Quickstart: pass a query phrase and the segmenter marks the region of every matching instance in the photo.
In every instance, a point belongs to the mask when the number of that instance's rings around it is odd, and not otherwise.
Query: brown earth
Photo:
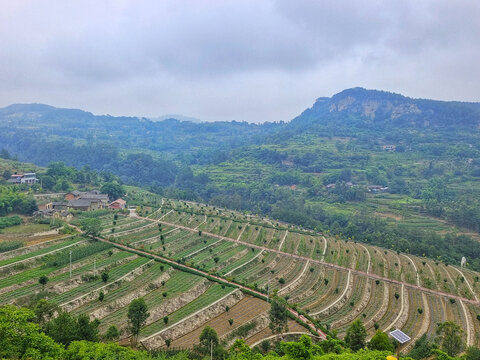
[[[270,305],[265,301],[251,297],[245,297],[227,312],[225,312],[203,324],[201,324],[193,331],[173,341],[171,346],[185,348],[190,348],[199,342],[199,337],[205,326],[209,326],[215,330],[220,338],[224,335],[232,331],[242,325],[248,322],[263,312],[267,311]],[[233,323],[231,326],[228,321],[229,319],[233,319]]]

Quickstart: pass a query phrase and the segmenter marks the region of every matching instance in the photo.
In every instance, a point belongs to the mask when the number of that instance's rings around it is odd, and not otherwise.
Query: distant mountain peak
[[[335,125],[336,124],[344,126],[350,123],[356,125],[373,123],[377,126],[383,126],[389,123],[404,127],[444,127],[456,124],[472,128],[478,127],[480,123],[480,103],[474,103],[450,102],[434,100],[410,98],[400,94],[378,90],[372,90],[359,87],[346,89],[330,97],[319,97],[312,107],[306,110],[299,116],[291,121],[295,124],[304,123],[304,125],[311,124]]]
[[[200,123],[205,122],[197,118],[178,114],[168,114],[157,117],[152,117],[149,119],[155,122],[169,120],[177,120],[182,122],[186,122]]]

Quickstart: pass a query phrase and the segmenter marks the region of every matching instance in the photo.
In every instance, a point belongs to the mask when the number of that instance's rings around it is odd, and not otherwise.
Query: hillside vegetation
[[[344,91],[329,98],[319,98],[312,107],[288,123],[270,123],[259,125],[237,122],[195,123],[170,120],[152,122],[147,119],[104,116],[96,116],[80,110],[60,109],[44,105],[13,105],[0,110],[0,141],[7,150],[21,159],[45,165],[52,161],[61,161],[78,167],[87,165],[92,169],[114,173],[125,183],[147,186],[153,191],[163,196],[207,202],[215,205],[267,215],[273,218],[369,243],[419,255],[425,255],[458,264],[462,256],[466,256],[470,267],[480,270],[478,238],[480,214],[479,104],[414,99],[391,93],[355,88]],[[375,192],[380,186],[389,190]],[[375,186],[373,192],[367,186]]]

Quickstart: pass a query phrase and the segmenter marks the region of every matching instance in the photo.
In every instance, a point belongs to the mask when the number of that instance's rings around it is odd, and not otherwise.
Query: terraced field
[[[424,333],[434,335],[437,322],[452,319],[464,328],[466,341],[471,344],[478,344],[476,312],[479,306],[478,299],[480,288],[478,274],[467,269],[462,269],[427,259],[305,231],[283,224],[277,224],[260,218],[192,203],[170,201],[163,211],[166,216],[156,222],[177,230],[164,236],[164,244],[176,243],[157,253],[169,258],[179,260],[190,266],[207,271],[267,293],[277,293],[330,329],[337,329],[341,337],[352,321],[358,318],[363,320],[371,336],[375,330],[374,325],[386,330],[401,328],[415,338]],[[173,344],[184,346],[186,338]]]
[[[168,338],[173,347],[192,347],[204,326],[211,325],[228,344],[239,331],[250,345],[272,336],[268,326],[268,302],[248,295],[238,289],[243,286],[268,296],[279,295],[327,329],[337,330],[341,337],[354,319],[362,319],[371,337],[377,327],[385,331],[398,327],[415,339],[426,333],[433,337],[438,323],[451,319],[464,328],[464,339],[470,345],[479,345],[480,286],[478,273],[432,260],[319,234],[258,217],[188,202],[164,200],[161,207],[150,210],[147,218],[107,215],[101,216],[103,227],[102,237],[125,247],[119,249],[108,243],[77,237],[58,239],[0,254],[0,304],[8,303],[27,304],[43,296],[75,314],[86,313],[99,320],[102,333],[113,323],[121,330],[122,338],[126,339],[126,315],[128,304],[135,298],[144,297],[151,315],[141,333],[140,340],[146,348],[164,347]],[[309,332],[306,328],[290,320],[288,332]],[[50,279],[45,286],[38,284],[38,278],[46,274]],[[220,284],[209,275],[225,279],[230,285]],[[145,252],[160,257],[155,260],[133,250]],[[106,283],[99,278],[101,271],[109,274]],[[69,263],[69,251],[73,253],[71,277]],[[100,292],[104,293],[103,301],[98,300]]]

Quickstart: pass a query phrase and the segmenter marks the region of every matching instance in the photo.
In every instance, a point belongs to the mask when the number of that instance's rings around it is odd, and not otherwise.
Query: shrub
[[[1,253],[17,249],[24,246],[24,243],[20,241],[7,241],[3,242],[0,242],[0,253]]]

